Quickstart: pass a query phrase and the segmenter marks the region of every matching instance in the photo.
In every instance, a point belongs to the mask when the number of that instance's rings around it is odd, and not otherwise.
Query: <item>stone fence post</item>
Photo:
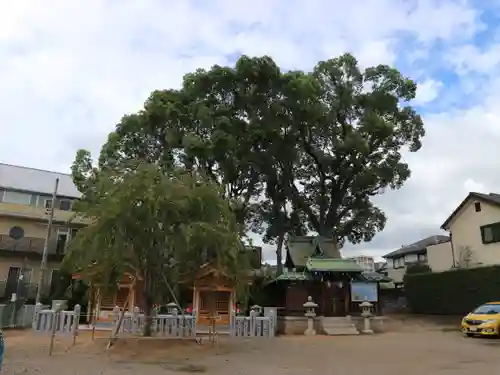
[[[76,339],[78,332],[79,320],[80,322],[81,306],[78,304],[76,304],[74,308],[74,313],[73,320],[71,330],[72,330],[73,342],[73,346],[76,345]]]
[[[34,314],[32,323],[32,327],[34,330],[38,330],[40,325],[39,323],[40,321],[40,313],[42,309],[42,305],[39,301],[35,306]]]

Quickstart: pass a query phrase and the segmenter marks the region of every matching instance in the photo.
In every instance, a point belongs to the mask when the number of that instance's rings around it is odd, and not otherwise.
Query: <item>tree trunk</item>
[[[143,335],[146,337],[150,337],[152,334],[152,320],[153,322],[152,315],[152,305],[151,298],[149,297],[145,297],[145,304],[144,308],[145,318],[145,322]]]
[[[150,337],[152,334],[152,323],[153,319],[152,315],[153,309],[152,287],[152,282],[151,278],[148,273],[144,279],[144,293],[143,298],[144,306],[143,306],[145,318],[143,335],[146,337]]]
[[[284,241],[285,233],[282,233],[278,236],[276,254],[277,268],[277,272],[276,276],[277,276],[281,275],[283,271],[282,256],[282,250]]]
[[[326,229],[323,233],[323,235],[320,231],[319,235],[330,242],[322,247],[325,252],[325,256],[327,257],[336,259],[341,257],[337,239],[335,235],[333,235],[331,231],[326,231]]]

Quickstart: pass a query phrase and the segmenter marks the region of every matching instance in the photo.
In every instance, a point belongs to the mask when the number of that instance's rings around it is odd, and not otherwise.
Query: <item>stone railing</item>
[[[151,317],[152,321],[151,331],[154,335],[161,336],[183,337],[196,336],[196,317],[191,315],[181,315],[175,310],[170,314],[156,314]],[[146,319],[145,315],[139,313],[139,309],[136,307],[132,313],[125,313],[124,318],[120,327],[120,332],[124,332],[134,334],[142,334],[144,330]],[[119,307],[117,305],[113,311],[113,319],[115,327],[119,320],[121,312]]]
[[[71,335],[76,336],[78,328],[81,308],[80,305],[76,305],[73,311],[64,311],[48,309],[43,309],[41,304],[37,304],[35,307],[35,312],[33,320],[32,327],[35,331],[47,333],[53,332],[58,333],[73,334]]]
[[[273,317],[271,313],[269,316],[260,316],[260,311],[256,309],[252,309],[249,316],[239,316],[233,313],[232,322],[230,328],[230,334],[234,337],[274,337],[276,331],[274,315]]]

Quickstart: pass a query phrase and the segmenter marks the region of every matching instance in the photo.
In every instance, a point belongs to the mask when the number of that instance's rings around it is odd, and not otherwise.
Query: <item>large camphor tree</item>
[[[151,335],[151,315],[153,304],[157,303],[169,286],[181,282],[191,285],[199,267],[207,262],[213,262],[237,283],[245,279],[240,276],[248,269],[242,256],[241,228],[237,223],[229,202],[222,196],[219,186],[194,173],[176,168],[165,169],[156,164],[142,163],[125,164],[119,169],[93,168],[89,153],[80,150],[73,165],[73,179],[83,195],[82,199],[76,206],[77,213],[90,219],[91,224],[80,231],[71,245],[64,262],[76,271],[92,270],[92,277],[116,283],[122,278],[125,270],[143,281],[142,306],[147,318],[144,335]]]
[[[424,132],[422,120],[409,103],[416,95],[416,84],[395,69],[385,65],[361,69],[353,55],[346,54],[339,57],[318,63],[312,72],[295,71],[283,72],[270,57],[254,58],[242,56],[233,67],[216,66],[186,75],[180,90],[154,91],[141,111],[123,118],[102,149],[99,166],[113,168],[133,160],[141,160],[168,168],[174,166],[201,173],[220,187],[224,197],[230,201],[238,222],[246,228],[263,231],[266,239],[277,241],[277,265],[281,265],[281,248],[285,234],[313,232],[323,236],[335,238],[341,246],[346,240],[352,243],[368,241],[385,226],[386,216],[370,199],[388,189],[398,189],[410,177],[410,170],[402,156],[403,151],[415,152],[419,150]]]

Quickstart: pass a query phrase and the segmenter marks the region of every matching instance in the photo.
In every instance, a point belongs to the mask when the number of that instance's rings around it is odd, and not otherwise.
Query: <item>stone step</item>
[[[352,321],[344,320],[332,320],[334,321],[327,320],[323,320],[323,324],[328,325],[349,325],[354,323]]]
[[[349,327],[323,327],[323,329],[327,335],[334,335],[332,336],[339,335],[359,335],[359,331],[353,326]]]
[[[323,319],[322,323],[324,327],[325,326],[336,326],[334,327],[341,326],[352,326],[353,324],[351,320],[344,319],[344,320],[337,319],[333,320],[328,319]]]
[[[348,324],[340,325],[342,324],[338,324],[336,325],[323,325],[323,328],[336,329],[350,328],[354,328],[357,327],[353,324]]]
[[[351,318],[344,316],[328,316],[322,318],[324,322],[347,322],[352,323],[352,322]]]
[[[359,333],[356,327],[349,318],[343,317],[328,317],[323,319],[322,323],[323,329],[327,335],[358,335]]]

